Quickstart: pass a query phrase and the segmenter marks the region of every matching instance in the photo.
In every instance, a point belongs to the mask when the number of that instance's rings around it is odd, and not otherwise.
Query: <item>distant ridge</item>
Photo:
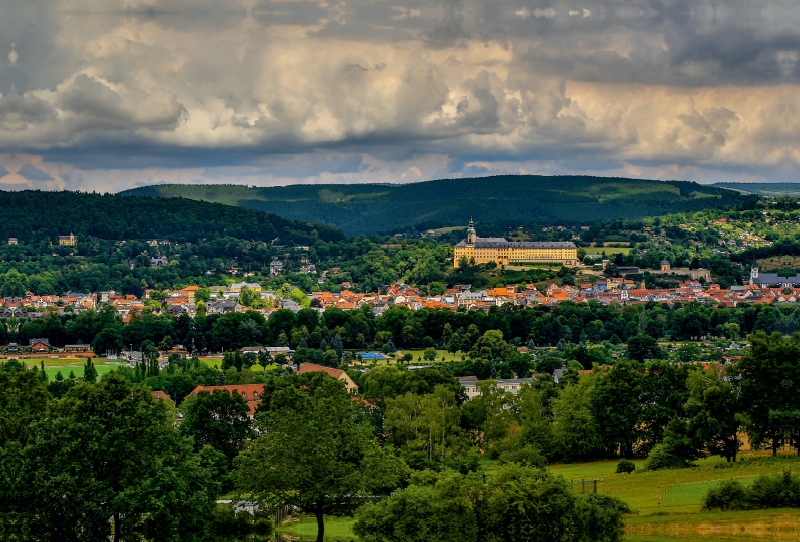
[[[753,197],[722,188],[683,181],[661,181],[583,176],[504,175],[478,178],[447,179],[399,185],[356,184],[346,185],[295,185],[283,187],[254,188],[238,185],[155,185],[127,190],[119,194],[158,197],[178,197],[222,203],[276,213],[291,219],[322,222],[345,229],[350,234],[389,231],[415,225],[429,227],[464,224],[471,214],[477,221],[501,221],[583,223],[612,218],[640,218],[645,216],[722,207],[752,205]]]
[[[789,196],[796,197],[800,196],[800,183],[750,183],[728,182],[722,182],[711,185],[716,187],[732,189],[748,193],[772,197],[784,197]]]

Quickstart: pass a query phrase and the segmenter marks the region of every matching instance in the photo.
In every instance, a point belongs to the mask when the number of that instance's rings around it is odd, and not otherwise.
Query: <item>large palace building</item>
[[[509,242],[502,238],[482,238],[478,237],[471,217],[467,233],[467,237],[454,246],[454,267],[458,268],[464,259],[471,264],[483,264],[494,261],[498,264],[507,265],[512,262],[551,262],[571,266],[577,263],[577,248],[573,242]]]

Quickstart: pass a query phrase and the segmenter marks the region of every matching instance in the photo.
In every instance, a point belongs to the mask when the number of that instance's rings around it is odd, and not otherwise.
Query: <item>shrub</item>
[[[703,509],[708,510],[718,509],[721,510],[727,510],[746,509],[748,506],[746,493],[744,488],[738,481],[730,480],[726,480],[721,483],[715,488],[710,489],[703,500]]]
[[[504,464],[507,463],[516,463],[525,466],[543,468],[547,465],[547,461],[541,454],[537,448],[533,446],[528,445],[502,453],[500,457],[500,462]]]
[[[636,465],[631,461],[626,459],[622,459],[617,463],[616,473],[633,473],[636,469]]]

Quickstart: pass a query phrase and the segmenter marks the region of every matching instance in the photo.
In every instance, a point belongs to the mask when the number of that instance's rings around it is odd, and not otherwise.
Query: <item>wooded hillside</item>
[[[753,204],[754,197],[724,189],[700,185],[692,182],[659,181],[581,176],[558,176],[510,175],[478,178],[440,180],[402,185],[296,185],[284,187],[254,188],[236,185],[156,185],[128,190],[120,194],[159,197],[180,197],[222,203],[278,213],[289,218],[322,222],[345,229],[349,233],[389,232],[409,226],[432,227],[465,224],[471,215],[480,222],[500,222],[509,221],[532,222],[585,223],[618,217],[630,219],[713,207],[748,206]]]

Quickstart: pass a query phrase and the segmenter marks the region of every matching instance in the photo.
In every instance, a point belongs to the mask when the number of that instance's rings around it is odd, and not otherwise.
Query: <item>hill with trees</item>
[[[729,182],[719,182],[712,185],[716,187],[725,188],[755,194],[771,197],[796,197],[800,196],[800,183],[751,183]]]
[[[127,190],[119,194],[168,198],[177,197],[222,203],[276,213],[298,220],[321,221],[353,233],[391,232],[410,226],[423,228],[464,224],[470,215],[482,222],[586,223],[616,217],[632,219],[663,214],[713,208],[746,207],[754,205],[756,197],[725,189],[701,185],[692,182],[570,176],[505,175],[479,178],[447,179],[400,185],[361,184],[357,185],[301,185],[261,188],[231,185],[156,185]]]
[[[289,220],[275,214],[188,199],[168,200],[140,197],[130,198],[109,194],[104,195],[74,192],[27,191],[11,192],[0,191],[0,206],[3,210],[4,221],[0,221],[0,238],[15,237],[21,242],[30,243],[52,241],[57,243],[58,237],[72,233],[80,239],[89,237],[113,241],[166,238],[182,242],[194,242],[221,237],[230,237],[268,241],[279,238],[284,242],[311,244],[318,239],[336,241],[344,239],[343,231],[323,225]]]

